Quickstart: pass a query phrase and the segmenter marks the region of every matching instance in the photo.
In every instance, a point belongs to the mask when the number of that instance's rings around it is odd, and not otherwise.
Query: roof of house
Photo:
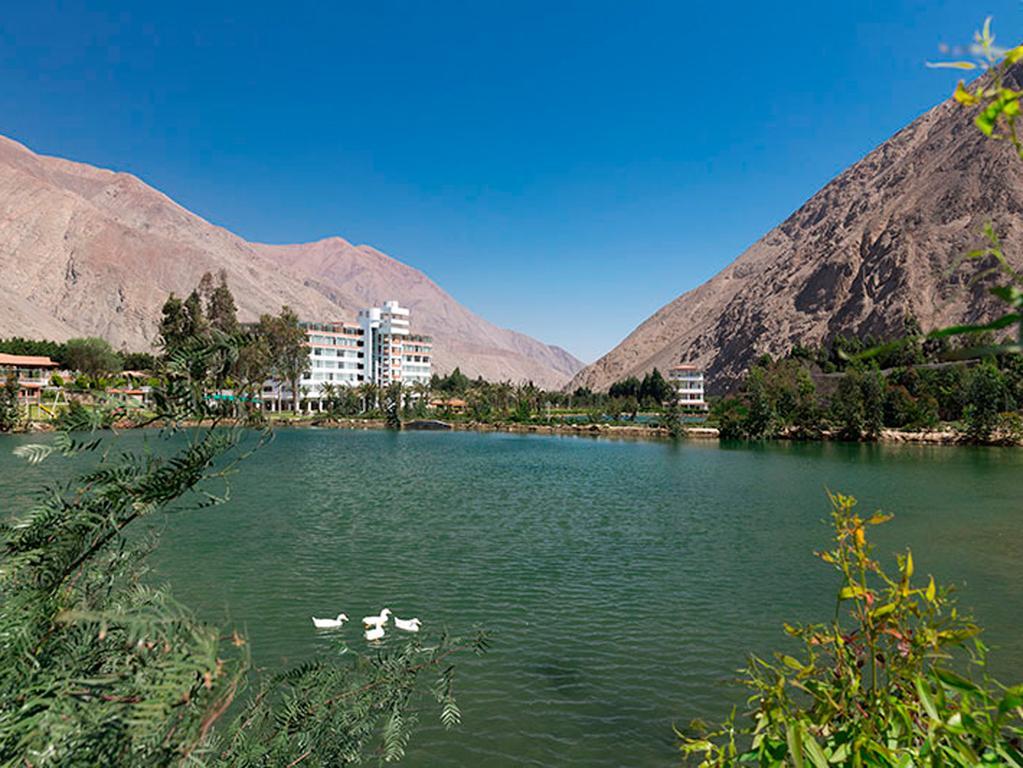
[[[458,398],[452,398],[448,399],[435,399],[431,401],[431,405],[436,406],[459,407],[465,407],[467,403],[464,399]]]
[[[674,371],[698,371],[699,369],[697,366],[689,364],[682,364],[674,366],[669,370]]]
[[[57,363],[53,361],[47,356],[29,356],[0,353],[0,365],[32,368],[45,367],[57,367]]]

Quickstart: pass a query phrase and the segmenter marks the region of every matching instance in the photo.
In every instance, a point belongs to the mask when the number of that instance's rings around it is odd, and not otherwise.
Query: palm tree
[[[335,384],[331,382],[327,382],[321,385],[321,399],[327,403],[327,408],[328,412],[331,416],[335,415],[338,403],[338,390]]]
[[[422,418],[427,415],[432,395],[430,383],[421,381],[413,385],[413,395],[415,402],[414,410],[418,418]]]
[[[366,381],[358,386],[358,391],[362,404],[362,412],[365,413],[375,407],[377,403],[379,389],[374,383]]]

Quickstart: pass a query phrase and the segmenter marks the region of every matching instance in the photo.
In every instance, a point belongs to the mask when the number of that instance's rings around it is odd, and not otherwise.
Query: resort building
[[[669,381],[675,388],[678,395],[678,402],[682,407],[691,409],[706,410],[708,406],[704,398],[704,374],[697,366],[683,364],[675,366],[669,370]]]
[[[303,323],[310,360],[309,370],[300,382],[300,396],[307,410],[324,411],[324,385],[355,387],[368,382],[382,388],[396,381],[407,386],[429,382],[432,374],[432,338],[411,333],[411,312],[392,299],[379,307],[372,307],[361,310],[356,323]],[[263,392],[263,399],[273,407],[280,387],[281,400],[290,402],[292,397],[285,382],[268,382]]]
[[[386,301],[383,306],[364,309],[359,313],[358,320],[366,347],[372,354],[367,355],[365,373],[367,380],[381,387],[397,381],[409,385],[416,383],[428,383],[431,377],[431,364],[432,340],[428,337],[412,335],[410,327],[410,310],[400,306],[397,301]]]
[[[0,353],[0,382],[6,383],[7,378],[13,375],[18,378],[19,386],[18,400],[22,404],[39,404],[41,400],[41,393],[44,387],[48,386],[50,377],[58,368],[58,364],[46,356],[28,356]]]

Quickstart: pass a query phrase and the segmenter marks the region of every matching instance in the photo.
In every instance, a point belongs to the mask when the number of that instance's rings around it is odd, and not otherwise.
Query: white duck
[[[332,619],[326,618],[320,618],[312,617],[312,622],[316,628],[323,629],[340,628],[344,622],[348,620],[348,616],[343,613],[339,613],[336,618]]]
[[[379,624],[372,628],[365,630],[364,634],[366,641],[379,641],[385,636],[385,628],[383,624]]]
[[[422,623],[419,618],[415,618],[408,620],[403,620],[395,616],[394,619],[394,624],[396,628],[407,632],[418,632]]]
[[[374,627],[379,628],[385,626],[391,613],[390,609],[385,607],[378,616],[370,616],[364,617],[362,621],[365,628],[369,629]]]

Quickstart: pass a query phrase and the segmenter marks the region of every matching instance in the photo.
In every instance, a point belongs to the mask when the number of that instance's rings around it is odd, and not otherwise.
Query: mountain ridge
[[[355,245],[337,235],[308,243],[281,245],[252,243],[194,213],[134,175],[61,158],[37,154],[21,143],[0,135],[0,270],[7,290],[0,299],[0,336],[18,335],[62,339],[79,335],[101,335],[116,345],[142,350],[153,345],[161,305],[169,293],[188,294],[204,271],[226,270],[242,319],[250,320],[288,304],[305,320],[351,320],[360,307],[394,298],[412,307],[414,330],[435,336],[435,369],[442,374],[459,365],[466,374],[491,379],[532,380],[545,387],[561,386],[583,364],[565,351],[493,324],[465,309],[425,274],[369,246]],[[445,324],[445,318],[456,318],[458,327]]]
[[[1023,167],[1007,143],[987,140],[971,123],[962,107],[949,100],[933,107],[834,178],[712,278],[661,307],[610,352],[578,373],[567,386],[606,389],[614,380],[687,361],[705,368],[711,392],[728,391],[759,355],[785,355],[794,344],[819,344],[839,334],[890,336],[900,333],[905,315],[914,315],[926,329],[959,322],[978,322],[991,318],[998,307],[983,281],[971,283],[965,273],[952,270],[958,256],[982,244],[982,225],[992,220],[1009,253],[1018,253],[1023,241]]]

